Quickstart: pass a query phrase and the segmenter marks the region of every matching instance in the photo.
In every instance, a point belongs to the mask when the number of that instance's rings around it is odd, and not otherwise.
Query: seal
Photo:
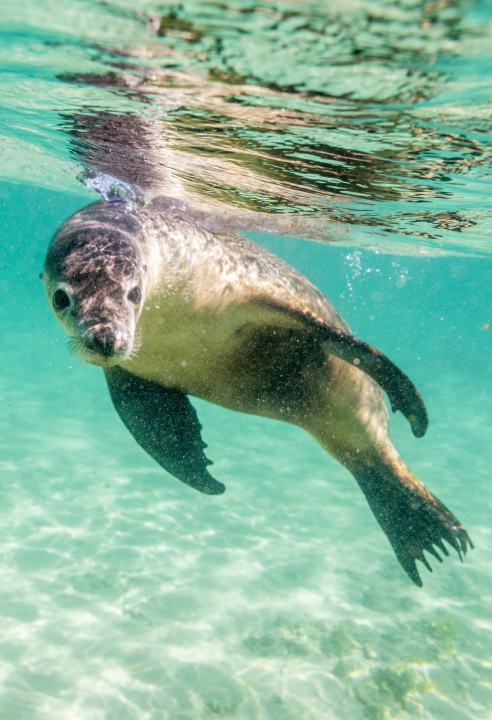
[[[446,540],[461,556],[473,545],[464,527],[406,466],[390,440],[387,409],[382,390],[387,393],[393,411],[401,410],[418,438],[426,432],[428,421],[425,405],[410,379],[383,354],[354,336],[334,307],[308,280],[276,256],[233,231],[214,231],[204,215],[197,216],[169,198],[157,198],[135,210],[120,202],[97,202],[80,210],[61,225],[48,247],[42,278],[49,303],[57,319],[67,333],[74,351],[85,361],[103,368],[114,407],[133,437],[152,458],[181,481],[205,494],[220,495],[226,488],[209,473],[198,418],[188,396],[194,396],[234,410],[282,420],[302,427],[353,474],[402,566],[413,582],[422,586],[416,559],[431,570],[424,551],[443,561],[438,550],[447,555]]]

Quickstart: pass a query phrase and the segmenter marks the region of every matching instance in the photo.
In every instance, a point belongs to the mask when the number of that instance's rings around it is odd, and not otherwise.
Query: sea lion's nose
[[[92,335],[89,345],[92,350],[108,358],[115,354],[116,348],[116,336],[113,330],[109,327],[100,327]]]

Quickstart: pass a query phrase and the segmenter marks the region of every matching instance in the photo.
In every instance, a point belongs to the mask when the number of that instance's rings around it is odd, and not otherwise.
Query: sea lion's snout
[[[98,324],[92,326],[82,333],[80,339],[82,343],[78,345],[77,350],[83,359],[92,364],[108,366],[116,363],[121,360],[125,360],[131,355],[135,348],[135,344],[134,331],[129,327],[118,327],[113,325],[103,324]]]
[[[103,327],[98,329],[94,334],[90,340],[86,343],[90,350],[103,356],[109,359],[117,352],[117,341],[115,332],[110,328]]]

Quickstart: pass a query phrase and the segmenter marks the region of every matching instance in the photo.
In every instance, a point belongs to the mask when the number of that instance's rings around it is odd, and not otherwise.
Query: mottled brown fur
[[[390,441],[388,425],[388,413],[380,385],[387,390],[394,410],[402,409],[418,437],[426,431],[427,415],[422,400],[410,380],[380,352],[354,337],[334,307],[310,282],[282,260],[238,234],[213,230],[213,219],[197,218],[170,199],[158,198],[139,210],[131,211],[122,204],[96,203],[75,214],[59,230],[48,249],[44,282],[50,304],[57,287],[66,287],[74,296],[73,308],[56,315],[69,334],[75,335],[83,358],[108,369],[118,366],[132,376],[145,380],[145,388],[164,387],[163,398],[193,395],[234,410],[268,416],[296,424],[306,429],[322,446],[353,473],[407,573],[415,583],[422,584],[414,560],[426,562],[424,550],[435,555],[434,545],[442,550],[444,538],[461,554],[472,541],[458,521],[406,467]],[[121,353],[102,357],[85,342],[94,329],[107,326],[120,334]],[[137,282],[142,292],[142,302],[133,310],[127,298],[130,285]],[[121,396],[116,371],[110,378],[115,398]],[[140,444],[146,443],[142,426],[136,426]],[[141,346],[136,353],[135,339],[140,334]]]

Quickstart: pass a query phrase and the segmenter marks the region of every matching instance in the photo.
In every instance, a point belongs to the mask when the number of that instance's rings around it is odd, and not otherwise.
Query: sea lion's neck
[[[218,298],[222,297],[224,289],[224,247],[207,230],[192,223],[179,215],[168,211],[156,212],[150,205],[142,211],[141,223],[143,240],[141,249],[147,269],[148,287],[146,294],[153,301],[157,298],[173,297],[180,296],[188,308],[190,303],[198,309],[216,305]]]
[[[187,237],[181,231],[180,226],[176,227],[171,218],[159,213],[153,212],[151,206],[146,206],[140,215],[142,241],[140,243],[140,248],[142,255],[142,261],[146,268],[146,274],[148,286],[146,295],[154,297],[167,290],[171,290],[190,276],[190,267],[188,263],[191,248]]]

